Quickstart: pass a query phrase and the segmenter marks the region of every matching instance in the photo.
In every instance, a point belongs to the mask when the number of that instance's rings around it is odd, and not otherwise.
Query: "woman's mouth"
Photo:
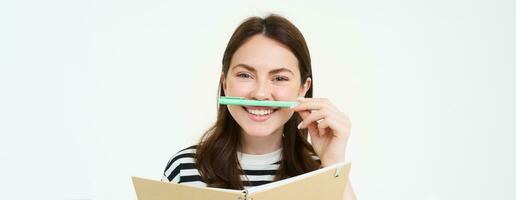
[[[268,120],[272,115],[273,113],[279,109],[280,108],[266,107],[251,107],[243,106],[244,110],[247,111],[248,115],[249,118],[254,121],[261,122]]]

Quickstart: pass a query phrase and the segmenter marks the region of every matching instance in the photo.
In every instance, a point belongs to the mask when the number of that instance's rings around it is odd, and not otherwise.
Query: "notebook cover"
[[[344,192],[348,182],[348,176],[351,165],[347,164],[339,167],[340,169],[339,176],[335,178],[336,168],[313,176],[306,177],[290,183],[255,192],[250,192],[247,199],[258,200],[273,200],[284,199],[307,200],[342,200],[343,198]]]
[[[152,180],[133,176],[132,179],[136,192],[138,200],[235,200],[244,199],[243,191],[212,188],[206,187],[199,187],[181,184],[166,182]]]

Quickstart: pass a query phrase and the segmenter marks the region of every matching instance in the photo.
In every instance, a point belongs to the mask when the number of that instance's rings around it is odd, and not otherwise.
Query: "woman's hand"
[[[291,109],[299,113],[303,120],[298,127],[300,129],[307,128],[315,151],[321,160],[322,167],[345,161],[345,151],[350,134],[351,124],[348,116],[336,108],[328,99],[320,98],[302,98],[298,98],[299,104]]]

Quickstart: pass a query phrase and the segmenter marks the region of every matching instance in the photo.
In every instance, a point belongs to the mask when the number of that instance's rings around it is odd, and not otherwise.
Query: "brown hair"
[[[240,146],[240,127],[230,114],[226,105],[219,105],[217,119],[216,123],[209,129],[205,133],[201,138],[196,150],[196,165],[203,180],[210,187],[214,187],[232,189],[243,189],[243,184],[240,177],[243,173],[238,162],[237,151]],[[234,32],[226,48],[222,61],[222,73],[227,76],[231,59],[236,50],[254,35],[261,34],[285,45],[294,53],[298,60],[301,77],[302,86],[310,76],[311,79],[311,64],[309,52],[304,38],[299,30],[290,22],[286,19],[280,16],[272,14],[265,18],[253,17],[246,19]],[[282,159],[274,180],[279,180],[312,171],[320,167],[320,161],[314,160],[312,156],[316,155],[312,146],[307,140],[308,134],[306,129],[300,130],[296,128],[302,119],[298,113],[294,113],[292,117],[285,123],[283,132],[284,136],[282,140]],[[222,83],[223,79],[222,75],[219,84],[219,95],[224,95]],[[313,91],[311,86],[304,97],[312,97]]]

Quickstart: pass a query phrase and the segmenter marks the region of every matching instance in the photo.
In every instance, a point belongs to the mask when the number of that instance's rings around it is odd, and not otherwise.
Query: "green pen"
[[[298,105],[300,103],[293,101],[279,101],[259,100],[248,100],[242,97],[234,97],[222,96],[220,97],[219,98],[219,104],[232,105],[254,106],[280,107],[289,108],[291,108]]]

